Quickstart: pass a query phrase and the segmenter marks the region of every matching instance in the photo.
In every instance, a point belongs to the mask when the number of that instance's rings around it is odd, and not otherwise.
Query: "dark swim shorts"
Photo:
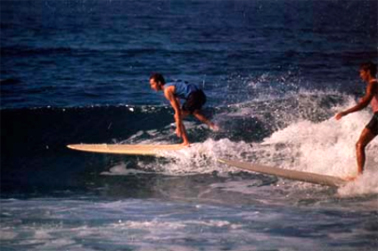
[[[182,110],[190,113],[191,114],[196,110],[200,110],[202,107],[206,102],[206,96],[202,90],[196,90],[189,95],[187,99],[183,104],[182,106]]]
[[[375,135],[378,135],[378,112],[375,112],[373,116],[369,123],[366,126],[367,130],[368,128],[370,132]]]

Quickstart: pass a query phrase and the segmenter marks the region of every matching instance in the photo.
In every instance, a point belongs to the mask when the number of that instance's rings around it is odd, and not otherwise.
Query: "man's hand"
[[[339,112],[341,113],[338,113],[335,115],[335,119],[338,120],[340,120],[343,116],[347,115],[343,112]]]

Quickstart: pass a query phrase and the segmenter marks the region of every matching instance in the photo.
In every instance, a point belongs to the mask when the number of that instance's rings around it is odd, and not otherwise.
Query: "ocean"
[[[334,188],[284,179],[240,170],[217,162],[220,157],[289,169],[342,177],[356,175],[355,144],[362,130],[373,115],[370,107],[336,121],[333,114],[356,104],[364,94],[366,86],[359,78],[359,63],[378,60],[378,2],[373,0],[198,0],[194,1],[172,0],[1,0],[1,67],[0,98],[1,142],[0,247],[2,251],[25,250],[172,250],[176,251],[215,250],[301,251],[306,250],[378,250],[378,140],[374,139],[366,149],[367,161],[364,174],[341,188]],[[160,157],[111,155],[71,151],[65,145],[80,143],[165,144],[181,143],[175,134],[173,110],[162,94],[150,90],[149,77],[152,72],[161,72],[168,81],[181,79],[199,85],[208,97],[203,112],[222,129],[215,133],[191,117],[184,120],[192,146],[187,149]]]

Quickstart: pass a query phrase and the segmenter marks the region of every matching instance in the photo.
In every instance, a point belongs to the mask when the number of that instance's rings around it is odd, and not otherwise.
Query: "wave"
[[[66,144],[79,143],[106,143],[151,144],[179,143],[181,141],[174,135],[173,110],[168,106],[103,106],[60,108],[9,109],[1,110],[1,160],[2,188],[15,189],[32,183],[36,187],[53,186],[88,188],[88,174],[123,175],[161,174],[178,176],[199,175],[237,173],[242,171],[219,164],[217,158],[230,158],[284,168],[344,177],[354,175],[356,171],[354,152],[354,145],[364,125],[369,121],[371,114],[368,110],[350,115],[336,122],[332,114],[354,104],[354,98],[336,93],[310,92],[303,92],[296,95],[291,94],[281,98],[262,99],[220,107],[212,107],[205,109],[205,113],[221,127],[221,131],[216,133],[211,131],[204,125],[191,118],[184,122],[187,128],[190,139],[193,143],[191,147],[183,151],[167,154],[163,160],[149,157],[117,156],[75,152],[66,148]],[[367,151],[366,173],[359,179],[340,190],[340,195],[368,193],[376,193],[377,177],[376,173],[378,144],[373,140]]]

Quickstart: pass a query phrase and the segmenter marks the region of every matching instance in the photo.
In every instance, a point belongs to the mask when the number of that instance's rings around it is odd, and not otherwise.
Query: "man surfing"
[[[176,125],[176,132],[177,136],[182,138],[183,142],[182,145],[188,146],[190,144],[182,119],[186,116],[190,114],[194,116],[199,120],[204,123],[208,125],[210,129],[218,132],[219,128],[202,114],[201,109],[206,101],[206,96],[202,90],[198,86],[194,84],[188,84],[184,82],[180,81],[170,83],[166,83],[164,78],[162,74],[158,73],[153,73],[150,77],[149,81],[152,89],[156,91],[163,91],[166,98],[169,101],[173,108],[175,113],[174,117]],[[185,101],[180,109],[180,99],[186,100]]]
[[[351,113],[359,111],[367,107],[370,103],[374,114],[372,118],[362,131],[359,139],[356,145],[356,151],[358,171],[358,175],[362,174],[364,170],[365,160],[366,158],[365,153],[365,149],[368,144],[378,135],[378,83],[376,78],[377,68],[375,64],[371,62],[361,64],[360,69],[360,76],[363,81],[367,83],[366,93],[364,97],[358,102],[358,104],[346,110],[336,114],[335,117],[338,120],[347,115]],[[353,180],[357,177],[349,177],[346,179]]]

